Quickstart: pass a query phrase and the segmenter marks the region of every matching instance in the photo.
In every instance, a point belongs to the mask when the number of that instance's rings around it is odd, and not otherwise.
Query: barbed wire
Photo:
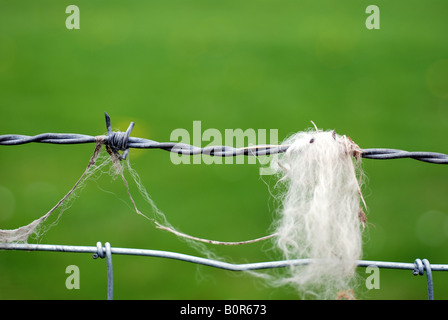
[[[0,145],[20,145],[30,143],[75,144],[96,143],[100,137],[104,139],[104,143],[110,146],[113,151],[123,151],[121,158],[126,159],[130,148],[143,149],[160,149],[179,154],[190,155],[204,154],[214,156],[227,157],[243,155],[248,156],[259,156],[276,154],[285,152],[290,147],[287,145],[259,145],[240,148],[236,148],[228,146],[208,146],[203,148],[183,143],[169,142],[159,142],[143,138],[129,136],[135,124],[133,121],[125,132],[114,132],[112,129],[109,115],[105,113],[107,132],[108,136],[93,136],[81,134],[65,133],[45,133],[33,136],[13,134],[3,135],[0,136]],[[448,164],[448,154],[433,152],[413,152],[396,149],[380,148],[361,149],[361,157],[371,159],[393,159],[410,158],[425,162],[439,164]]]
[[[133,121],[125,132],[113,132],[109,115],[105,112],[107,136],[93,136],[81,134],[63,133],[46,133],[33,136],[10,134],[0,136],[0,145],[20,145],[30,143],[70,144],[79,144],[104,142],[114,152],[123,151],[121,158],[126,159],[130,148],[145,149],[160,149],[175,153],[188,155],[205,154],[216,156],[226,157],[243,155],[248,156],[258,156],[276,154],[286,152],[289,147],[288,145],[260,145],[241,148],[235,148],[228,146],[209,146],[203,148],[187,144],[170,142],[164,143],[142,138],[130,137],[134,125]],[[92,253],[94,258],[107,258],[108,289],[107,294],[108,299],[113,299],[113,285],[112,254],[146,256],[172,259],[233,271],[245,271],[278,268],[310,264],[314,259],[300,259],[238,264],[229,263],[216,260],[167,251],[141,249],[121,248],[112,248],[108,242],[104,248],[99,241],[95,247],[17,243],[0,243],[0,250],[15,250]],[[432,271],[448,271],[448,264],[430,264],[427,259],[417,259],[411,263],[360,260],[356,263],[358,267],[373,267],[392,269],[413,270],[413,275],[422,275],[426,273],[427,277],[428,299],[434,299]],[[374,148],[361,150],[361,157],[371,159],[391,159],[410,158],[425,162],[439,164],[448,164],[448,154],[432,152],[411,152],[397,149]]]
[[[106,258],[107,264],[107,299],[113,299],[113,277],[112,254],[125,255],[142,256],[162,258],[177,260],[211,267],[231,271],[247,271],[290,267],[307,265],[313,262],[320,262],[313,259],[297,259],[262,262],[239,264],[235,264],[212,259],[174,252],[158,250],[126,248],[119,248],[111,247],[109,242],[106,242],[104,248],[101,242],[97,242],[96,246],[78,246],[39,244],[17,243],[8,243],[0,244],[0,250],[42,251],[59,252],[84,253],[92,253],[94,259],[101,258]],[[434,297],[432,271],[448,271],[448,264],[430,264],[427,259],[417,259],[412,263],[396,262],[361,260],[357,261],[357,267],[373,267],[389,269],[412,270],[414,276],[426,274],[427,278],[428,299],[433,301]]]

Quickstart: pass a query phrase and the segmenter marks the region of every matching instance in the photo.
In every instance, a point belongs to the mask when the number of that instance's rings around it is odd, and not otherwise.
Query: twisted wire
[[[228,146],[208,146],[203,148],[183,143],[169,142],[159,142],[147,139],[135,137],[129,137],[134,125],[132,121],[126,132],[114,132],[111,127],[110,118],[106,112],[106,123],[108,135],[104,137],[105,144],[109,145],[114,152],[120,151],[124,151],[120,158],[125,159],[128,153],[130,148],[143,149],[160,149],[175,153],[186,155],[191,155],[204,154],[213,156],[228,157],[244,155],[245,156],[260,156],[276,154],[285,152],[290,147],[287,145],[260,145],[240,148],[236,148]],[[73,144],[96,143],[96,137],[82,134],[64,133],[45,133],[32,136],[14,134],[0,135],[0,145],[20,145],[30,143]],[[448,154],[433,152],[412,152],[398,149],[378,148],[362,149],[360,157],[371,159],[381,159],[379,160],[409,158],[425,162],[439,164],[448,164]]]

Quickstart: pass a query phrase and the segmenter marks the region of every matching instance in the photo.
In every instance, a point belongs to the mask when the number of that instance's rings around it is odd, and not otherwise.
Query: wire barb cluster
[[[259,156],[275,154],[286,152],[288,145],[260,145],[241,148],[236,148],[228,146],[208,146],[203,148],[187,144],[172,142],[159,142],[147,139],[134,137],[129,136],[135,124],[131,122],[126,132],[116,132],[112,131],[110,116],[105,112],[107,133],[108,134],[105,138],[105,143],[114,151],[124,151],[120,158],[124,159],[127,157],[130,148],[145,149],[160,149],[175,153],[188,155],[205,154],[213,156],[227,157],[244,155],[247,156]],[[95,143],[97,137],[82,134],[60,133],[45,133],[33,136],[10,134],[0,136],[0,145],[19,145],[29,143],[74,144]],[[448,164],[448,154],[432,152],[412,152],[396,149],[372,148],[370,149],[362,149],[361,157],[371,159],[389,159],[410,158],[425,162],[439,164]]]

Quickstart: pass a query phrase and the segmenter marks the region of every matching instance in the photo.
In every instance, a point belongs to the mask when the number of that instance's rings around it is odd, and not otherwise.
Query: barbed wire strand
[[[208,154],[206,155],[225,157],[244,155],[247,156],[259,156],[276,154],[285,152],[290,147],[287,145],[259,145],[240,148],[236,148],[228,146],[208,146],[203,148],[188,144],[172,142],[159,142],[147,139],[135,137],[131,137],[130,134],[134,126],[134,122],[131,123],[126,132],[116,132],[112,131],[109,114],[105,113],[107,131],[108,135],[104,137],[104,143],[108,145],[115,151],[124,151],[121,158],[125,160],[130,148],[143,149],[160,149],[175,153],[187,155]],[[32,136],[14,134],[0,135],[0,145],[11,146],[33,143],[66,144],[75,144],[96,143],[98,137],[81,134],[65,133],[45,133]],[[361,157],[371,159],[395,159],[410,158],[425,162],[439,164],[448,164],[448,155],[436,152],[413,152],[396,149],[380,148],[361,149]]]
[[[208,154],[214,156],[228,157],[241,155],[252,156],[270,155],[284,152],[290,147],[287,145],[264,145],[235,148],[228,146],[211,146],[202,148],[191,145],[180,143],[162,143],[146,139],[130,137],[131,132],[136,123],[131,122],[126,132],[114,132],[112,129],[110,116],[105,112],[107,136],[92,136],[68,133],[63,134],[51,133],[40,134],[35,136],[15,135],[6,135],[0,136],[0,145],[18,145],[35,142],[40,143],[67,144],[98,143],[104,144],[113,161],[116,168],[119,168],[118,161],[127,157],[130,148],[156,149],[156,148],[185,155]],[[366,149],[357,151],[355,157],[361,156],[365,158],[380,159],[412,158],[422,161],[434,163],[448,163],[448,155],[431,152],[411,152],[394,149],[380,149]],[[206,243],[226,245],[235,245],[255,242],[265,240],[275,236],[275,234],[247,241],[227,242],[204,239],[187,235],[165,226],[158,225],[158,228],[171,232],[179,236]],[[136,212],[146,217],[138,210],[132,197],[129,192],[126,179],[121,175],[125,184],[130,198],[134,205]],[[312,122],[315,127],[316,131],[319,131],[316,125]],[[122,155],[117,151],[123,151]]]

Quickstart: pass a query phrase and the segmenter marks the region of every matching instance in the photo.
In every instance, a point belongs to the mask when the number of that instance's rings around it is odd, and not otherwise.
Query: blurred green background
[[[131,135],[168,143],[172,131],[180,127],[192,132],[193,121],[201,121],[203,129],[278,129],[279,140],[311,126],[311,119],[322,129],[332,129],[349,136],[363,148],[389,148],[447,153],[448,111],[448,3],[444,1],[336,1],[324,0],[128,1],[58,1],[0,0],[0,134],[79,133],[98,136],[105,133],[104,111],[109,112],[114,129],[125,131],[131,120],[137,123]],[[131,150],[130,160],[156,204],[176,228],[196,236],[226,241],[246,240],[266,235],[275,216],[275,202],[269,193],[276,180],[271,176],[260,176],[258,164],[173,165],[169,152],[158,150]],[[367,159],[362,162],[367,178],[364,195],[368,205],[369,226],[364,244],[364,259],[412,263],[417,258],[448,264],[448,167],[405,159],[384,161]],[[0,227],[11,229],[27,224],[47,212],[72,186],[84,170],[93,151],[93,145],[70,145],[31,144],[0,147]],[[172,235],[155,229],[151,223],[134,212],[121,181],[106,174],[88,182],[56,225],[40,239],[39,243],[95,246],[97,241],[125,248],[157,249],[198,255],[196,251]],[[113,255],[115,299],[298,299],[296,293],[288,287],[272,288],[252,276],[165,259]],[[92,259],[90,254],[4,251],[0,253],[0,299],[106,299],[106,261]],[[381,269],[380,290],[367,290],[362,284],[355,292],[359,299],[427,299],[426,277],[414,277],[411,271]],[[234,263],[266,261],[279,258],[265,242],[243,246],[212,248],[220,256]],[[433,272],[435,299],[448,299],[448,273]],[[65,289],[65,268],[72,264],[80,267],[80,290]],[[365,10],[371,3],[380,7],[380,30],[367,30]],[[80,30],[67,30],[65,7],[73,4],[80,8]],[[144,213],[152,212],[130,183],[137,203]],[[366,278],[365,269],[358,269],[359,276]]]

